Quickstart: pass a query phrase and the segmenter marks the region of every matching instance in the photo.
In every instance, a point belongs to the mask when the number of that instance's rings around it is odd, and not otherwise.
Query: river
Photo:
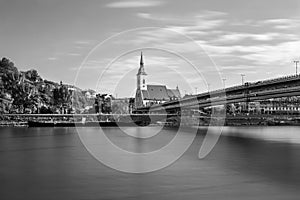
[[[191,199],[217,199],[228,200],[237,199],[241,200],[245,199],[299,199],[300,193],[300,127],[225,127],[222,136],[210,154],[202,160],[198,159],[198,152],[203,140],[205,129],[199,131],[194,141],[182,157],[170,166],[154,172],[143,174],[132,174],[120,172],[105,166],[91,156],[81,142],[75,128],[22,128],[2,127],[0,131],[0,199],[7,200],[24,199],[62,200],[126,199],[170,199],[174,200]],[[176,135],[176,130],[170,129],[162,129],[158,135],[152,136],[152,141],[149,145],[146,139],[133,138],[123,134],[119,128],[105,128],[105,132],[112,142],[129,151],[142,152],[148,152],[162,147]],[[132,128],[126,127],[132,132],[152,132],[155,127]],[[89,127],[86,131],[97,131]]]

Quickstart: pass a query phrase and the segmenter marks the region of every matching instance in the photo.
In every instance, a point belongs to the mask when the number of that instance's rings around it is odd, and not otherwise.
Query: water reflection
[[[277,142],[273,142],[273,138],[267,138],[268,142],[256,138],[258,137],[253,138],[225,137],[223,136],[219,142],[222,145],[217,145],[211,155],[211,158],[215,159],[219,165],[243,173],[269,179],[273,181],[277,181],[295,186],[300,186],[300,162],[299,158],[300,154],[300,146],[294,143],[286,143],[286,137],[280,143],[278,138],[275,138]],[[271,132],[274,134],[274,128]],[[277,131],[281,133],[282,129]],[[239,132],[244,135],[243,131]],[[252,132],[248,128],[247,131]],[[292,139],[291,141],[296,141]]]
[[[134,128],[126,127],[126,131],[131,133],[132,135],[137,136],[145,136],[143,137],[135,137],[129,136],[121,130],[116,131],[116,128],[108,128],[102,129],[111,142],[122,149],[126,151],[138,153],[146,153],[158,150],[167,145],[174,138],[177,133],[177,129],[171,128],[165,128],[161,131],[161,127],[138,127]],[[149,135],[151,137],[145,137]]]

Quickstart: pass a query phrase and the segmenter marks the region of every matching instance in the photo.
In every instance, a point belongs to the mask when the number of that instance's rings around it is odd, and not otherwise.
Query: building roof
[[[164,100],[168,100],[171,98],[181,98],[180,93],[178,89],[166,89],[168,88],[164,85],[147,85],[147,90],[142,90],[143,98],[146,99]]]
[[[171,97],[180,98],[181,96],[180,91],[177,89],[168,89],[167,91],[169,96]]]

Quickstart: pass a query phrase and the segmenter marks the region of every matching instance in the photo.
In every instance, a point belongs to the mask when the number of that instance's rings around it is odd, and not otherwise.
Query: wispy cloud
[[[300,50],[299,37],[295,31],[296,29],[291,30],[290,28],[300,27],[297,20],[293,19],[277,19],[259,20],[237,19],[233,20],[227,13],[215,11],[204,10],[197,13],[192,13],[180,15],[167,13],[162,13],[142,12],[135,14],[138,18],[155,22],[161,25],[164,25],[165,29],[160,28],[135,32],[126,39],[114,41],[116,45],[130,45],[131,49],[147,47],[154,47],[158,49],[172,50],[181,55],[191,54],[192,62],[205,76],[209,76],[210,70],[212,74],[211,76],[215,78],[217,70],[209,58],[218,66],[222,73],[239,78],[240,73],[247,74],[249,79],[261,78],[269,69],[274,76],[283,70],[289,71],[283,67],[291,65],[291,60],[298,58]],[[155,78],[151,77],[153,81],[159,82],[166,77],[172,77],[177,73],[185,77],[195,85],[199,85],[201,80],[197,73],[188,73],[194,70],[187,70],[187,63],[179,60],[169,58],[161,56],[147,56],[145,57],[146,65],[154,69],[150,74],[155,74]],[[112,85],[116,80],[121,79],[124,75],[137,69],[139,57],[116,61],[107,72],[106,70],[107,77],[113,77],[113,80],[109,78],[105,81]],[[88,63],[85,69],[100,69],[101,64],[100,61],[95,63]],[[165,69],[161,66],[169,66],[172,70]],[[257,73],[261,77],[256,77]]]
[[[277,42],[288,41],[297,41],[299,40],[299,36],[295,34],[286,33],[274,32],[266,32],[256,33],[236,32],[224,32],[223,34],[219,34],[215,39],[211,40],[214,44],[221,44],[225,45],[228,44],[239,43],[248,41],[248,43],[261,45],[263,41],[264,42],[274,42],[279,41]]]
[[[143,12],[137,13],[136,15],[141,18],[155,20],[160,20],[171,23],[175,22],[176,23],[187,23],[189,24],[194,22],[198,20],[199,19],[205,19],[209,20],[210,19],[219,18],[223,17],[227,15],[227,13],[223,12],[208,10],[203,10],[198,13],[192,13],[187,15],[179,16],[181,15],[162,14],[155,14]]]
[[[47,60],[52,61],[58,60],[58,58],[56,57],[48,57]]]
[[[81,56],[81,54],[77,53],[67,53],[68,56]]]
[[[163,1],[147,0],[142,1],[140,0],[135,0],[129,1],[123,0],[125,1],[119,1],[110,3],[106,5],[106,7],[115,8],[130,8],[147,7],[151,7],[163,5],[164,3]]]
[[[299,58],[300,46],[300,42],[298,41],[296,42],[285,42],[277,44],[272,46],[268,45],[262,45],[261,47],[261,51],[257,52],[253,52],[243,56],[240,57],[245,58],[251,61],[261,65],[268,65],[273,64],[271,65],[278,66],[289,65],[293,59],[298,58]]]
[[[81,46],[84,46],[93,44],[95,42],[92,40],[76,40],[78,41],[74,41],[74,44]]]
[[[288,64],[293,58],[297,58],[300,46],[299,41],[300,37],[295,31],[300,25],[300,20],[292,18],[276,18],[264,20],[256,20],[238,19],[232,20],[226,13],[211,11],[203,11],[198,14],[190,14],[187,16],[147,13],[138,13],[136,17],[151,20],[161,21],[165,23],[168,29],[187,35],[194,39],[196,43],[200,45],[209,55],[216,59],[217,63],[222,66],[228,58],[234,61],[231,66],[227,70],[246,68],[254,68],[259,69],[259,66],[282,66]],[[165,47],[170,46],[175,46],[182,43],[178,51],[196,51],[190,43],[191,42],[183,43],[179,40],[174,40],[170,41],[167,37],[159,37]],[[148,41],[156,41],[149,34],[147,37],[143,36],[141,41],[137,40],[137,42]]]
[[[264,25],[271,25],[275,28],[280,29],[290,29],[299,28],[300,26],[300,21],[299,19],[285,18],[278,18],[276,19],[270,19],[261,21],[259,24],[263,26]]]
[[[228,14],[227,13],[215,11],[204,10],[196,14],[190,14],[182,16],[178,15],[159,14],[143,13],[137,13],[137,17],[150,20],[158,21],[173,29],[182,33],[186,33],[192,31],[205,30],[217,28],[226,22],[224,17]]]

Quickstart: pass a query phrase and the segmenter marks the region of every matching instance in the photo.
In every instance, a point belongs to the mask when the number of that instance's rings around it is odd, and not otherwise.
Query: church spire
[[[140,65],[141,66],[145,65],[144,64],[143,59],[143,55],[141,51]]]
[[[143,55],[141,51],[140,63],[140,67],[138,71],[138,74],[136,75],[147,75],[145,72],[144,66]]]

